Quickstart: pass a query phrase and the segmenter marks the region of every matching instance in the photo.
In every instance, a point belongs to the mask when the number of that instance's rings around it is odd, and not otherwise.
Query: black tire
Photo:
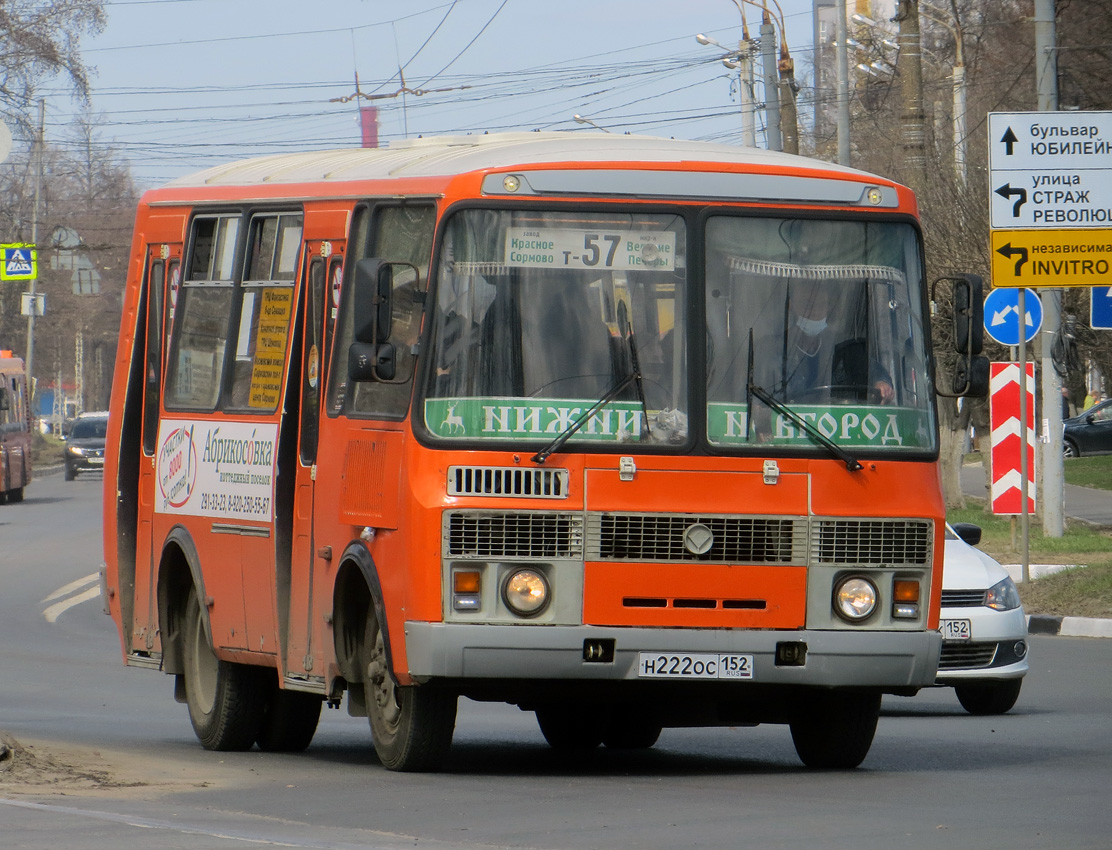
[[[67,463],[64,469],[64,481],[71,481],[75,480],[77,474],[76,469]]]
[[[313,694],[275,688],[267,701],[261,725],[256,741],[261,750],[269,752],[301,752],[310,745],[318,725],[323,703],[322,698]]]
[[[266,687],[260,669],[224,661],[217,658],[205,634],[203,617],[195,589],[191,589],[186,601],[184,628],[184,682],[191,723],[198,739],[205,749],[217,751],[241,751],[250,749],[258,736],[265,706]]]
[[[536,709],[535,713],[541,732],[551,747],[560,750],[590,750],[596,748],[602,743],[604,734],[602,718],[588,713],[582,705],[570,703],[554,703]]]
[[[628,711],[616,711],[608,721],[602,735],[602,742],[608,749],[648,749],[655,745],[662,731],[662,726],[650,718],[639,717],[632,710]]]
[[[1022,686],[1022,678],[988,683],[975,683],[955,686],[955,693],[962,707],[972,715],[995,715],[1007,713],[1017,702]]]
[[[398,686],[391,677],[383,634],[372,606],[367,618],[361,661],[365,699],[375,750],[383,766],[391,770],[403,772],[426,772],[438,769],[450,748],[454,729],[458,699],[455,693],[426,686]]]
[[[1078,447],[1072,440],[1063,440],[1063,457],[1070,458],[1080,457],[1080,452]]]
[[[807,767],[817,769],[852,769],[861,764],[870,749],[876,730],[881,701],[880,693],[831,692],[819,694],[806,700],[807,704],[790,722],[791,733],[798,756]]]
[[[13,504],[22,502],[24,498],[24,490],[23,486],[18,488],[13,488],[7,492],[7,499],[8,503]]]

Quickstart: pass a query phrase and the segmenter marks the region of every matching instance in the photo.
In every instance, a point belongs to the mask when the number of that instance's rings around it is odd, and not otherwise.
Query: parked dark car
[[[1103,454],[1112,454],[1112,399],[1108,399],[1088,409],[1077,416],[1064,421],[1063,448],[1065,457],[1074,457]]]
[[[74,480],[79,472],[92,470],[103,471],[108,417],[107,414],[83,414],[74,421],[65,442],[65,480],[70,481]]]

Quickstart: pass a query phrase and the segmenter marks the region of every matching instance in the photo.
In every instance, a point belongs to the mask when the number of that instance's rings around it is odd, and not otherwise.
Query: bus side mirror
[[[378,344],[355,342],[350,345],[348,352],[348,375],[350,380],[358,382],[369,381],[389,381],[395,379],[396,367],[395,346],[388,343]]]
[[[975,356],[981,354],[983,346],[984,320],[984,305],[983,282],[980,276],[972,274],[963,274],[953,279],[953,301],[954,349],[959,354]]]
[[[989,376],[990,370],[988,358],[980,355],[983,347],[984,321],[984,305],[983,282],[980,276],[973,274],[962,274],[955,277],[937,279],[932,286],[932,301],[939,283],[950,282],[953,288],[953,346],[959,358],[955,367],[950,393],[936,388],[937,394],[946,397],[987,397],[989,390]]]
[[[391,329],[394,266],[379,259],[361,259],[356,262],[354,281],[353,308],[354,338],[360,343],[376,344],[389,338]]]

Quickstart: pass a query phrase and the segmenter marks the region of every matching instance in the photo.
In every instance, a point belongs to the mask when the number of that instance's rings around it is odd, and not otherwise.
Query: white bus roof
[[[515,167],[528,168],[561,163],[592,164],[595,168],[606,164],[633,163],[660,165],[684,163],[714,163],[731,166],[730,170],[791,169],[804,172],[825,172],[826,176],[838,175],[850,180],[891,185],[890,181],[830,163],[782,153],[732,145],[616,134],[576,132],[529,132],[433,137],[391,142],[388,147],[375,149],[352,148],[276,155],[228,163],[173,180],[163,187],[169,189],[263,185],[439,177],[497,169],[500,173]]]

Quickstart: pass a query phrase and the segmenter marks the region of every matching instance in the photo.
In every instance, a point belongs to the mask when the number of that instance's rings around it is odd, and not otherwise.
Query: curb
[[[1031,615],[1028,618],[1028,633],[1034,635],[1041,635],[1079,637],[1092,637],[1105,638],[1112,637],[1112,619],[1071,617],[1067,616]]]

